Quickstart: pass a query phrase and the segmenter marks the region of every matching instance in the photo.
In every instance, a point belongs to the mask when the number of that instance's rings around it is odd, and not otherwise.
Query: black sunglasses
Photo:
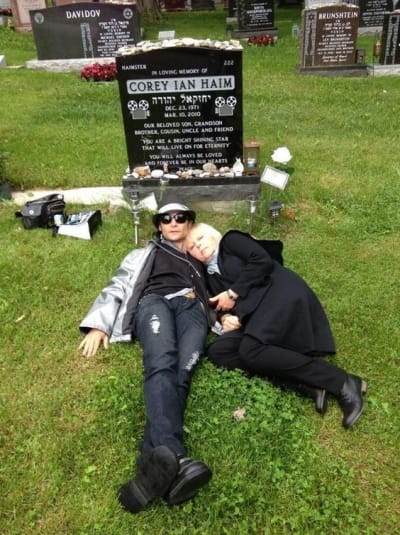
[[[182,224],[190,220],[191,220],[190,214],[185,213],[181,213],[171,214],[167,213],[165,214],[161,214],[158,216],[159,220],[160,223],[165,224],[170,224],[174,219],[178,224]]]

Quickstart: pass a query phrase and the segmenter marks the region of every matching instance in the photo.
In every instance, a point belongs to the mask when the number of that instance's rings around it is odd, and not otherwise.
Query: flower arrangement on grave
[[[86,79],[87,81],[102,82],[114,81],[117,77],[116,62],[112,62],[110,63],[95,63],[84,67],[81,72],[80,77]]]
[[[287,147],[278,147],[278,148],[274,150],[273,154],[271,155],[271,159],[276,163],[283,165],[287,165],[292,158],[290,151]]]
[[[248,42],[249,45],[256,46],[269,46],[267,45],[273,46],[276,44],[277,40],[277,36],[274,36],[270,34],[262,34],[264,35],[253,36],[249,37]]]

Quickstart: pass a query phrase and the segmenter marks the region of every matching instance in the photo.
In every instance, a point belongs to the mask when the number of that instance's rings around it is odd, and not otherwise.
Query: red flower
[[[103,63],[105,64],[96,63],[87,66],[82,69],[80,76],[88,81],[92,80],[97,82],[100,81],[111,81],[117,78],[116,62],[112,62],[110,63]]]
[[[258,46],[266,46],[270,45],[272,46],[276,43],[277,39],[277,37],[269,34],[262,34],[264,35],[253,36],[249,37],[248,42],[248,44]]]

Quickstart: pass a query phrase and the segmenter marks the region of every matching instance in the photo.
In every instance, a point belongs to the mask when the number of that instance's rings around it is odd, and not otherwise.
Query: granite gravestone
[[[277,33],[277,30],[274,26],[274,4],[273,0],[237,0],[238,31],[233,33],[234,36],[247,37],[268,33],[273,35]]]
[[[380,58],[379,63],[383,65],[391,65],[400,64],[400,11],[385,14],[383,23],[381,57]]]
[[[215,8],[215,4],[214,0],[191,0],[191,7],[192,11],[205,10],[214,10]]]
[[[260,193],[260,178],[257,174],[245,175],[238,171],[243,149],[242,118],[242,47],[238,41],[224,42],[184,38],[162,43],[141,43],[134,49],[121,49],[117,58],[118,77],[129,165],[122,181],[124,194],[136,202],[137,195],[153,193],[160,198],[167,191],[188,201],[213,203],[222,201],[243,200],[246,196]]]
[[[164,6],[166,11],[172,11],[170,12],[177,11],[184,11],[186,6],[185,5],[185,0],[164,0]]]
[[[302,15],[302,39],[301,48],[300,71],[320,69],[336,69],[356,65],[356,45],[359,15],[359,7],[354,5],[340,4],[327,6],[304,9]]]
[[[12,14],[13,14],[15,29],[20,32],[27,31],[31,31],[31,27],[30,12],[32,10],[42,9],[46,8],[46,0],[11,0]]]
[[[237,0],[229,0],[228,3],[228,17],[231,18],[236,18],[237,16]]]
[[[359,5],[360,9],[359,28],[359,34],[374,34],[382,30],[384,15],[387,12],[392,10],[393,2],[392,0],[360,0]]]
[[[135,4],[128,5],[105,3],[77,3],[45,9],[35,10],[30,12],[35,43],[39,60],[69,59],[80,58],[96,58],[113,57],[120,46],[132,45],[140,40],[140,30],[139,15]]]
[[[160,169],[166,168],[170,169],[201,168],[206,162],[213,162],[217,167],[233,165],[236,157],[242,155],[242,48],[220,49],[197,46],[175,46],[131,54],[117,56],[117,66],[122,110],[130,169],[143,165]]]

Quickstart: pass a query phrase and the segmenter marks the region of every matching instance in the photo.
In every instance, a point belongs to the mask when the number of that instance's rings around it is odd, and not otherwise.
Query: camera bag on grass
[[[65,208],[65,202],[62,194],[49,194],[49,195],[27,202],[20,211],[15,212],[15,217],[21,217],[23,221],[23,225],[25,229],[31,229],[37,227],[49,228],[54,226],[54,216],[57,214],[64,214]]]

